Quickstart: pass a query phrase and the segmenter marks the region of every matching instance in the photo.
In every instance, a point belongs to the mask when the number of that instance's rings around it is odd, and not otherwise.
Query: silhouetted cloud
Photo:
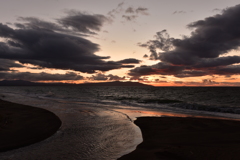
[[[125,62],[105,61],[111,57],[96,56],[94,53],[100,50],[99,45],[77,35],[76,36],[69,34],[70,30],[64,27],[71,27],[80,32],[90,33],[93,30],[100,30],[102,24],[105,19],[104,16],[98,15],[88,15],[78,12],[71,11],[67,17],[58,20],[59,24],[41,20],[37,18],[29,17],[25,18],[21,17],[19,19],[25,22],[21,25],[17,24],[20,28],[16,29],[12,28],[7,25],[0,23],[0,36],[8,40],[5,42],[0,42],[0,58],[9,60],[18,61],[24,64],[27,63],[44,68],[53,68],[67,70],[72,70],[89,73],[94,73],[97,71],[108,71],[113,69],[128,68],[134,67],[134,65],[124,65]]]
[[[66,28],[73,28],[74,31],[83,32],[81,33],[97,34],[93,31],[100,31],[101,28],[105,22],[109,21],[109,20],[106,16],[98,14],[91,14],[93,15],[88,14],[73,10],[66,11],[68,15],[66,17],[58,19],[58,22],[63,26]]]
[[[40,19],[36,17],[18,17],[17,20],[21,23],[14,23],[15,27],[19,28],[20,29],[27,29],[38,30],[53,31],[61,33],[74,35],[77,36],[88,36],[89,34],[89,32],[85,32],[85,33],[78,31],[75,29],[71,28],[67,28],[63,26],[62,25],[62,24],[50,22]]]
[[[218,84],[218,83],[212,80],[208,79],[203,79],[202,82],[204,84]]]
[[[116,81],[123,80],[126,78],[124,77],[120,77],[116,75],[112,75],[112,74],[107,75],[100,73],[96,74],[91,76],[93,77],[89,77],[89,80],[102,81],[108,80],[112,81]]]
[[[12,60],[2,59],[0,59],[0,71],[10,71],[11,69],[9,68],[15,67],[19,67],[17,68],[21,67],[25,67],[23,66],[20,64],[19,64]]]
[[[151,53],[150,55],[150,59],[155,60],[161,60],[158,64],[150,66],[138,67],[129,71],[129,75],[139,75],[137,76],[154,74],[173,75],[177,77],[185,77],[209,75],[217,74],[221,75],[234,74],[240,74],[240,66],[234,64],[240,63],[240,56],[226,56],[225,54],[230,51],[238,49],[240,45],[240,23],[239,19],[240,15],[240,5],[236,5],[236,6],[228,8],[222,11],[222,14],[218,14],[192,23],[187,26],[195,30],[191,31],[191,36],[187,37],[186,36],[181,39],[175,39],[170,37],[165,30],[156,33],[154,40],[150,40],[145,43],[139,43],[139,46],[148,48]],[[157,51],[161,49],[161,52]]]
[[[156,33],[155,37],[154,35],[155,40],[149,40],[148,42],[144,43],[139,43],[137,44],[141,47],[145,47],[148,48],[151,53],[150,58],[150,59],[155,60],[159,59],[158,58],[157,48],[158,49],[159,49],[163,51],[168,51],[173,48],[173,41],[175,40],[174,38],[170,38],[170,37],[166,30],[162,30],[162,31]]]
[[[21,72],[0,72],[0,79],[11,80],[19,80],[36,81],[54,81],[59,80],[57,81],[64,80],[80,80],[84,79],[84,77],[73,72],[69,72],[65,74],[51,74],[43,72],[39,73]]]
[[[121,77],[116,75],[109,74],[109,76],[108,74],[109,80],[119,81],[120,80],[125,80],[125,76]]]
[[[128,58],[130,59],[126,59],[118,61],[116,62],[123,64],[138,64],[142,61],[132,58]]]
[[[203,68],[210,67],[225,66],[237,63],[240,63],[240,56],[228,56],[226,57],[210,58],[203,58],[199,60],[198,64],[194,65],[195,68]]]
[[[48,30],[65,31],[62,27],[55,23],[45,21],[35,17],[18,17],[17,20],[22,22],[20,23],[15,23],[15,26],[22,29],[43,29]]]
[[[93,76],[89,78],[90,80],[103,81],[108,80],[108,77],[106,75],[99,73],[95,75],[91,75]]]
[[[146,54],[142,57],[144,58],[148,58],[148,55]]]
[[[176,75],[180,73],[183,69],[183,67],[175,66],[167,64],[169,63],[164,63],[160,62],[156,64],[155,65],[149,66],[144,65],[139,67],[137,67],[131,70],[130,71],[129,75],[132,76],[137,77],[149,75],[153,74],[170,75]]]

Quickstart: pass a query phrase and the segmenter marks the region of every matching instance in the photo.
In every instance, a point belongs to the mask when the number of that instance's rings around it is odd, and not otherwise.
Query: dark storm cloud
[[[130,76],[137,77],[149,75],[172,75],[179,78],[192,77],[196,77],[208,75],[227,75],[240,74],[240,65],[235,65],[221,66],[210,68],[212,67],[200,68],[202,69],[189,67],[184,66],[180,66],[172,65],[168,63],[162,62],[158,62],[160,63],[150,66],[141,66],[130,70],[129,74]]]
[[[99,46],[85,39],[78,37],[71,36],[43,30],[22,29],[18,30],[14,30],[9,27],[0,24],[0,36],[9,38],[16,43],[15,45],[0,43],[0,57],[6,59],[18,60],[23,63],[29,63],[40,66],[44,67],[64,69],[71,69],[80,71],[85,70],[83,65],[87,65],[95,63],[98,64],[102,62],[104,63],[103,59],[108,57],[100,57],[93,54],[95,52],[99,50]],[[18,43],[20,47],[15,47]],[[6,30],[7,27],[8,33]]]
[[[216,74],[223,75],[224,75],[239,74],[240,72],[240,65],[232,65],[230,66],[218,67],[214,70],[212,72]]]
[[[177,74],[173,74],[174,76],[179,78],[192,77],[197,77],[207,75],[213,74],[211,72],[199,70],[181,70],[183,71],[179,71]]]
[[[106,16],[98,14],[92,14],[92,15],[80,12],[73,10],[69,10],[71,11],[67,11],[67,16],[63,18],[58,19],[58,22],[66,28],[73,28],[73,30],[78,31],[83,33],[96,34],[94,31],[100,31],[101,28],[105,22],[109,21],[109,20]]]
[[[14,30],[6,25],[5,25],[1,23],[0,24],[0,33],[1,37],[5,37],[3,38],[8,37],[10,37],[13,33],[14,35]],[[3,43],[2,41],[0,45],[3,45]]]
[[[134,77],[138,77],[146,75],[157,74],[156,71],[156,69],[152,68],[154,67],[144,65],[144,66],[137,67],[131,70],[130,71],[129,75]]]
[[[171,64],[165,63],[160,62],[154,65],[150,66],[148,66],[144,65],[139,67],[137,67],[131,70],[130,71],[129,75],[131,76],[138,77],[148,75],[154,74],[169,75],[177,75],[181,73],[183,69],[183,67],[170,65]]]
[[[16,61],[10,60],[0,59],[0,71],[10,71],[11,69],[9,68],[16,67],[25,67],[23,66],[22,65],[15,62]]]
[[[203,58],[199,60],[199,62],[195,65],[193,66],[196,68],[206,68],[210,67],[225,66],[237,63],[240,63],[240,56],[229,56],[225,57],[211,58]]]
[[[39,73],[21,72],[0,72],[0,79],[11,80],[19,80],[36,81],[46,81],[63,80],[80,80],[84,79],[84,77],[75,73],[71,72],[69,72],[65,74],[51,74],[43,72]]]
[[[45,21],[30,17],[24,18],[19,18],[23,21],[26,21],[20,29],[14,29],[6,25],[0,23],[0,37],[6,38],[8,40],[5,42],[0,42],[0,58],[12,60],[16,60],[22,63],[28,63],[39,67],[46,68],[52,68],[68,70],[68,69],[83,72],[90,73],[94,73],[98,70],[99,71],[108,71],[114,69],[127,68],[131,68],[135,65],[124,65],[124,64],[136,63],[138,60],[129,59],[116,62],[114,61],[105,61],[111,57],[106,57],[98,56],[93,53],[99,51],[99,45],[79,36],[75,36],[68,34],[69,30],[66,31],[64,27],[61,28],[61,25],[66,22],[67,26],[67,20],[72,18],[82,24],[86,28],[80,31],[89,33],[90,29],[95,30],[100,30],[102,23],[100,19],[104,17],[97,15],[88,15],[82,14],[78,15],[74,14],[69,16],[62,19],[61,24],[57,24]],[[88,16],[90,22],[85,22]],[[96,24],[92,23],[95,19]]]
[[[175,48],[172,52],[166,52],[159,55],[159,59],[163,59],[171,63],[171,58],[173,55],[183,57],[182,64],[187,64],[188,59],[184,58],[185,55],[198,58],[216,58],[230,51],[238,48],[240,44],[240,24],[239,20],[240,14],[240,5],[224,10],[222,14],[214,15],[216,16],[206,18],[206,19],[194,22],[188,25],[189,29],[190,28],[196,29],[191,33],[191,37],[183,39],[176,39],[172,42]]]
[[[16,25],[14,26],[18,28],[25,29],[26,28],[24,24],[18,23],[13,24]]]
[[[137,77],[149,75],[172,75],[179,78],[192,77],[196,77],[208,75],[227,75],[240,74],[240,65],[235,65],[223,66],[211,68],[198,69],[189,67],[181,66],[177,66],[169,64],[167,64],[163,62],[159,62],[158,64],[150,66],[141,66],[130,70],[129,75],[135,77]]]
[[[229,56],[225,55],[230,51],[239,49],[240,43],[240,23],[239,19],[240,15],[240,5],[236,5],[236,6],[228,8],[222,11],[222,14],[218,14],[214,16],[206,18],[192,23],[188,25],[189,28],[194,29],[191,33],[191,36],[187,37],[186,36],[181,39],[175,39],[170,37],[165,30],[156,33],[154,40],[150,40],[145,43],[139,43],[139,46],[148,48],[150,52],[150,59],[155,60],[162,60],[158,65],[148,66],[149,73],[144,72],[143,76],[144,75],[155,74],[167,74],[166,69],[162,70],[161,64],[167,64],[169,72],[168,75],[173,75],[177,77],[183,77],[200,76],[212,74],[218,74],[222,75],[227,74],[240,74],[240,66],[232,64],[240,63],[240,56]],[[139,67],[130,71],[129,75],[141,75],[141,70],[146,68]],[[174,67],[179,67],[180,69],[176,72]],[[159,52],[160,49],[163,52]],[[151,71],[155,69],[155,72]]]
[[[150,59],[155,60],[157,60],[159,55],[158,56],[157,49],[159,49],[163,51],[168,51],[173,48],[173,41],[175,40],[174,38],[170,38],[170,37],[166,30],[162,30],[162,31],[156,33],[155,37],[154,35],[155,40],[149,40],[148,42],[144,43],[139,43],[137,44],[141,47],[145,47],[148,48],[151,53],[150,58]]]
[[[13,24],[18,28],[23,29],[43,30],[50,31],[56,31],[62,33],[69,34],[77,36],[89,36],[87,35],[91,32],[86,31],[84,34],[83,32],[70,27],[67,28],[61,24],[45,21],[35,17],[19,17],[16,19],[22,23],[17,23]],[[78,23],[81,23],[81,21],[78,21]]]

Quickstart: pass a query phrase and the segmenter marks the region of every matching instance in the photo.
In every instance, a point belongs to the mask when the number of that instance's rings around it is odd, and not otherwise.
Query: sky
[[[239,49],[240,43],[240,4],[238,0],[152,0],[45,0],[0,0],[0,80],[25,80],[39,82],[87,83],[92,82],[127,81],[136,81],[156,86],[240,86],[240,53]]]

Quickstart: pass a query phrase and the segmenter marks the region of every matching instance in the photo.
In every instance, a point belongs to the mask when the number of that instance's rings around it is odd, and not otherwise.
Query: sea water
[[[133,124],[133,120],[137,117],[142,116],[204,116],[229,118],[236,119],[240,119],[240,88],[236,87],[150,87],[146,86],[142,87],[103,87],[87,87],[59,86],[15,87],[11,87],[0,87],[0,95],[1,99],[42,108],[46,109],[55,113],[62,121],[62,125],[55,135],[41,142],[25,147],[6,152],[0,153],[0,159],[6,159],[16,160],[27,159],[31,160],[57,159],[80,160],[84,159],[95,160],[109,160],[116,159],[134,150],[142,140],[140,128]]]

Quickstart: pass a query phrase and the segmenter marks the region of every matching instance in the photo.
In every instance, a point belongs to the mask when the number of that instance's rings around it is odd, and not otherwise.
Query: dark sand
[[[120,160],[189,160],[240,160],[240,121],[222,120],[216,119],[194,118],[166,117],[140,117],[134,123],[140,127],[143,135],[143,142],[138,146],[136,150],[129,154],[118,159]]]
[[[18,104],[0,100],[0,152],[1,152],[25,146],[44,140],[52,135],[58,130],[61,125],[61,121],[56,115],[51,112],[44,109]]]

